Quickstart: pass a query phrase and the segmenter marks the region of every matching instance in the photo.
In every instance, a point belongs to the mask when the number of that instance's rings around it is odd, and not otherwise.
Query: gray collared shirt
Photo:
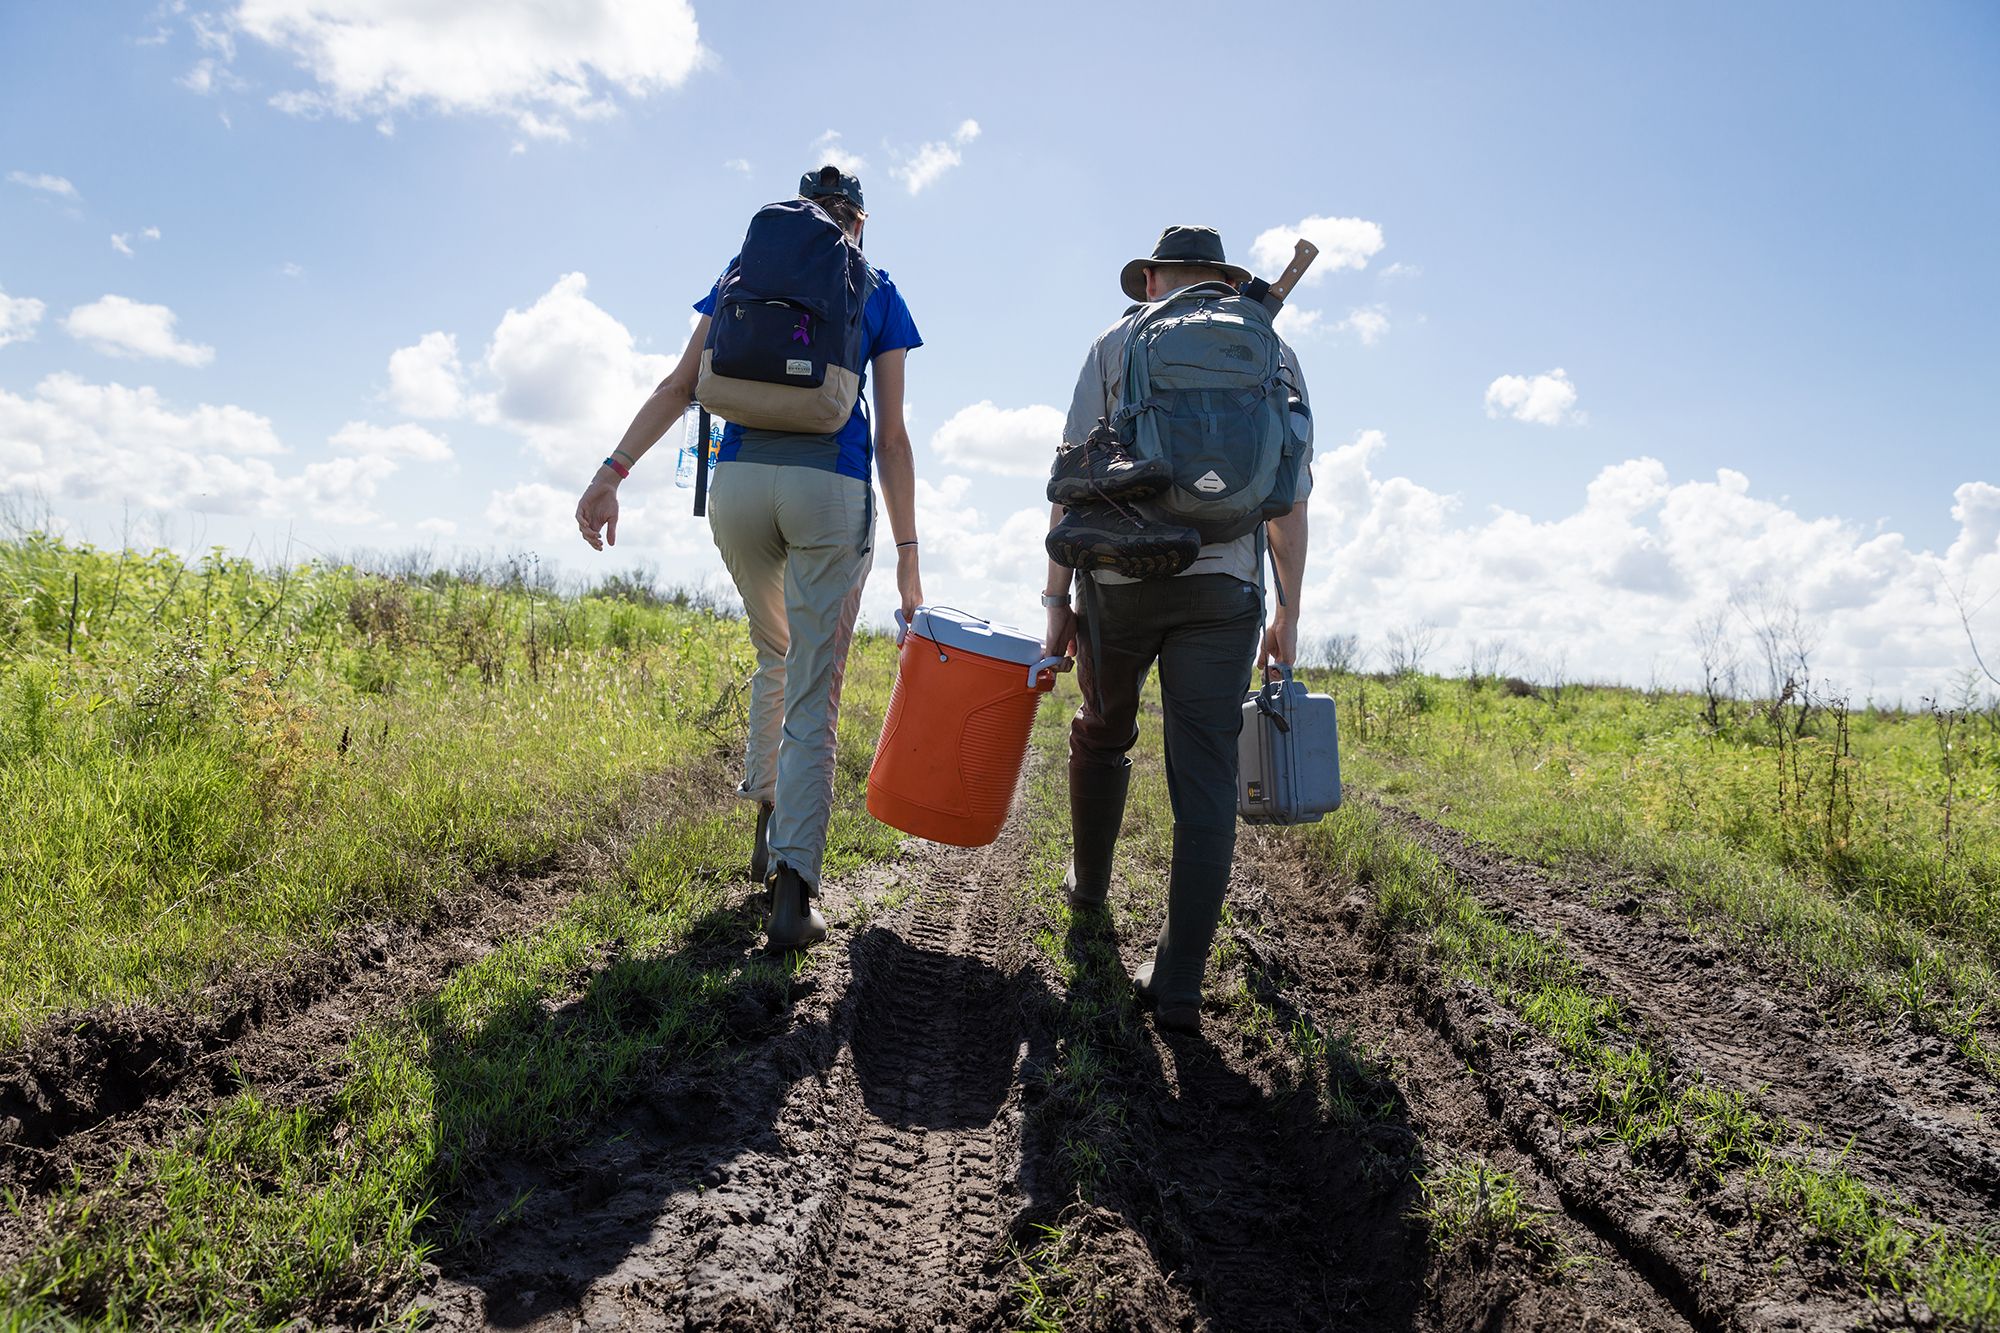
[[[1108,421],[1119,407],[1125,372],[1125,346],[1135,315],[1144,307],[1135,305],[1094,341],[1080,374],[1063,433],[1065,445],[1080,445],[1101,419]],[[1260,584],[1258,533],[1253,532],[1231,541],[1203,545],[1196,560],[1179,576],[1224,573],[1253,584]],[[1280,339],[1283,362],[1290,371],[1302,400],[1310,407],[1309,394],[1294,350]],[[1311,491],[1312,446],[1309,439],[1301,455],[1296,499],[1306,501]],[[1099,569],[1093,576],[1101,583],[1116,584],[1136,581],[1111,571]]]

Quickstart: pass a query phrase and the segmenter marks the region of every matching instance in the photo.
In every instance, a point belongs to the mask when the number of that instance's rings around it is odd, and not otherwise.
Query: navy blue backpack
[[[809,199],[795,198],[763,206],[752,219],[739,256],[720,281],[717,304],[703,351],[697,389],[698,401],[712,413],[746,427],[806,434],[834,434],[846,424],[858,399],[866,357],[863,314],[874,285],[873,274],[862,253],[823,209]]]

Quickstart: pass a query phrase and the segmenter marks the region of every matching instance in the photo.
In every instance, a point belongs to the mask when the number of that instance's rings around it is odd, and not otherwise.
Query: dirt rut
[[[1559,933],[1582,968],[1682,1061],[1721,1086],[1750,1093],[1766,1112],[1818,1130],[1827,1155],[1840,1154],[1842,1168],[1887,1194],[1912,1203],[1928,1220],[1976,1232],[2000,1217],[2000,1089],[1968,1069],[1943,1040],[1900,1028],[1830,1022],[1805,990],[1727,950],[1717,939],[1695,937],[1670,903],[1622,890],[1613,891],[1494,854],[1437,825],[1385,808],[1400,829],[1435,852],[1488,907],[1546,937]]]

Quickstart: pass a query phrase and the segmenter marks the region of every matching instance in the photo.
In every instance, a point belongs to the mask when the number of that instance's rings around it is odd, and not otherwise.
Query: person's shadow
[[[1073,1175],[1089,1174],[1088,1196],[1117,1212],[1150,1249],[1156,1267],[1189,1294],[1219,1330],[1408,1329],[1422,1298],[1426,1248],[1423,1231],[1409,1219],[1420,1162],[1403,1095],[1386,1077],[1355,1067],[1344,1044],[1309,1052],[1305,1076],[1264,1089],[1214,1045],[1228,1021],[1207,1010],[1201,1035],[1163,1034],[1165,1062],[1148,1033],[1150,1021],[1137,1007],[1107,912],[1074,913],[1064,941],[1073,979],[1056,1019],[1071,1043],[1088,1045],[1088,1066],[1101,1070],[1090,1090],[1056,1094],[1073,1102],[1042,1122],[1066,1136],[1053,1153]],[[1260,967],[1246,967],[1247,987],[1278,1033],[1315,1030]]]

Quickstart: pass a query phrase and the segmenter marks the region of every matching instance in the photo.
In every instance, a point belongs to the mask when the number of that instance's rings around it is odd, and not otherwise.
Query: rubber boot
[[[761,885],[767,882],[769,867],[769,826],[774,810],[773,804],[769,802],[759,802],[753,846],[750,864],[750,877],[753,882]]]
[[[1192,1033],[1200,1030],[1201,988],[1210,946],[1221,915],[1233,861],[1234,832],[1184,830],[1176,827],[1174,853],[1170,875],[1167,917],[1158,938],[1154,959],[1140,968],[1132,980],[1139,999],[1156,1010],[1155,1021],[1161,1029]]]
[[[774,953],[805,948],[824,940],[827,929],[824,918],[811,902],[811,889],[795,869],[781,863],[772,873],[768,881],[772,908],[767,923],[767,948]]]
[[[1082,763],[1072,756],[1069,767],[1070,802],[1074,853],[1063,884],[1069,906],[1074,910],[1100,908],[1105,903],[1111,878],[1113,859],[1129,788],[1131,769],[1129,759],[1118,769]]]

